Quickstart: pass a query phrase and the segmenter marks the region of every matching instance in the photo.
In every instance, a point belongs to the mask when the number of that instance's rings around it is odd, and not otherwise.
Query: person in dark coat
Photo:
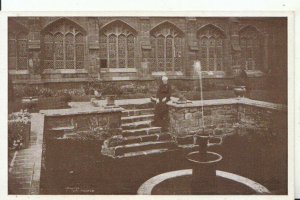
[[[169,122],[169,118],[168,107],[167,102],[170,101],[171,95],[171,86],[168,82],[168,78],[165,76],[162,77],[162,82],[159,87],[157,91],[156,98],[156,102],[154,114],[154,120],[153,125],[155,126],[162,127],[162,131],[164,132],[168,130]]]
[[[251,87],[250,83],[249,78],[244,68],[243,68],[239,74],[235,78],[235,85],[238,86],[245,86],[246,90],[246,97],[250,98]]]

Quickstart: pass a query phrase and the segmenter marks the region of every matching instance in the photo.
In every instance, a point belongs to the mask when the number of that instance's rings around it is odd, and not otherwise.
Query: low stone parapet
[[[168,103],[169,107],[170,129],[171,134],[179,138],[179,140],[183,140],[184,136],[188,136],[192,132],[203,129],[208,132],[213,132],[217,130],[221,133],[226,134],[234,133],[239,128],[250,128],[256,130],[264,130],[274,132],[283,131],[287,132],[287,106],[279,104],[253,100],[245,98],[234,98],[230,99],[222,99],[198,101],[191,101],[184,104],[177,104],[175,100]],[[202,113],[202,105],[203,107],[203,116]],[[189,140],[186,137],[185,140]]]

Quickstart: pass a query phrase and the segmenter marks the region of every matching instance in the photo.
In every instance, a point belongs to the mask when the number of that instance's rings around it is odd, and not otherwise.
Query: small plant
[[[105,146],[109,147],[113,147],[117,146],[123,142],[125,140],[122,135],[115,135],[117,136],[113,136],[105,141]]]

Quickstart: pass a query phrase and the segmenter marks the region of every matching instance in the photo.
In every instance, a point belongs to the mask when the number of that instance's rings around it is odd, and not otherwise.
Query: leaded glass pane
[[[11,57],[15,57],[16,55],[16,48],[17,50],[16,45],[16,40],[14,39],[9,39],[8,44],[8,56]]]
[[[166,71],[172,71],[173,69],[173,67],[172,58],[166,58]]]
[[[125,68],[126,66],[126,62],[124,58],[119,58],[119,67],[121,68]]]
[[[182,58],[175,58],[174,63],[175,61],[175,71],[181,71],[182,65]]]
[[[44,68],[47,69],[53,69],[54,67],[54,61],[52,60],[44,60]]]
[[[128,59],[134,59],[134,37],[133,35],[129,35],[127,38],[127,53]]]
[[[27,58],[27,35],[24,33],[20,33],[18,36],[18,50],[17,48],[18,54],[18,67],[16,68],[21,69],[27,69],[27,63],[28,59]]]
[[[66,55],[66,68],[74,68],[74,57],[75,59],[74,50],[74,38],[73,34],[69,33],[68,33],[65,38],[66,45],[65,43],[66,51],[65,49]]]
[[[166,58],[172,58],[173,57],[173,53],[172,38],[171,37],[167,37],[166,40]]]
[[[109,38],[109,56],[111,59],[115,59],[116,57],[116,35],[110,35]]]
[[[17,49],[16,38],[15,33],[11,32],[10,32],[8,34],[8,68],[9,70],[13,70],[17,69],[17,57],[16,59],[17,53],[16,54]]]
[[[83,69],[84,67],[84,62],[82,61],[76,61],[76,68],[79,69]]]
[[[165,62],[164,58],[158,58],[158,66],[157,64],[158,71],[164,71],[164,62]]]
[[[77,33],[79,34],[76,34],[75,40],[77,40],[74,42],[79,43],[84,43],[84,38],[82,34],[81,33]]]
[[[126,58],[126,36],[124,35],[120,35],[118,38],[118,49],[119,63],[119,67],[123,67],[122,68],[126,67],[125,56]]]
[[[44,37],[44,58],[47,60],[53,60],[53,36],[50,34],[46,34]]]
[[[157,57],[160,58],[164,58],[164,49],[165,51],[164,47],[165,39],[163,36],[159,36],[157,39]]]
[[[55,52],[55,58],[58,60],[62,60],[63,58],[64,53],[63,48],[63,35],[61,34],[56,34],[54,40],[55,38],[55,50],[54,48]]]
[[[134,68],[134,59],[132,58],[128,58],[128,68]]]
[[[102,58],[106,59],[107,57],[107,39],[106,35],[102,34],[100,36],[100,58]]]
[[[116,59],[110,58],[109,61],[109,67],[112,68],[116,68],[117,66]]]
[[[200,58],[201,66],[203,71],[207,71],[208,70],[207,63],[207,58],[206,57],[204,58]]]
[[[150,40],[151,48],[151,52],[150,56],[151,58],[155,58],[156,46],[156,41],[155,37],[151,36]]]

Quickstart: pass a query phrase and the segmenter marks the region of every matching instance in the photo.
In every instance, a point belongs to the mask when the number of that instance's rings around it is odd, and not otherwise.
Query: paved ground
[[[9,194],[38,194],[39,192],[38,188],[40,176],[41,163],[43,132],[43,123],[44,117],[40,114],[36,113],[32,113],[31,124],[31,128],[30,143],[29,148],[16,151],[12,160],[10,164],[9,174]]]

